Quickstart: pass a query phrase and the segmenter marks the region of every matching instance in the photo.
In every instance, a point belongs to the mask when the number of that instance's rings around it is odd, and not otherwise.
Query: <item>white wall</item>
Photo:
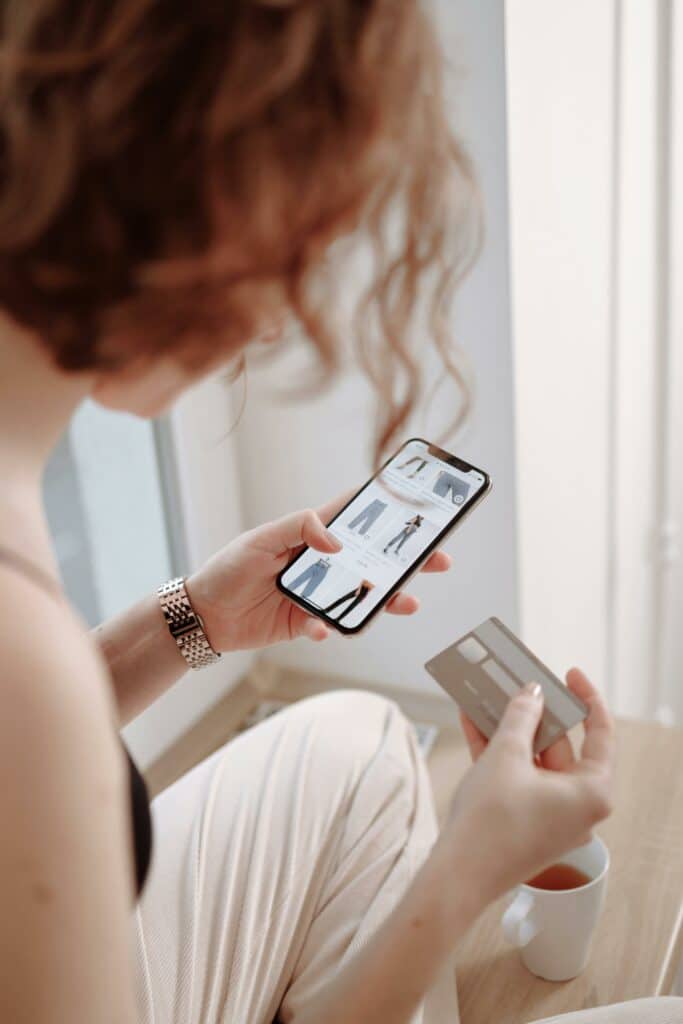
[[[683,124],[683,20],[679,6],[628,0],[561,4],[538,0],[507,0],[511,242],[515,347],[521,612],[524,637],[557,670],[579,662],[606,692],[615,712],[670,721],[683,716],[680,681],[683,669],[679,622],[683,602],[683,575],[678,542],[683,503],[679,450],[683,410],[683,377],[677,336],[681,322],[681,179]]]
[[[660,315],[657,352],[658,387],[654,399],[658,411],[656,437],[660,486],[657,507],[657,542],[658,591],[656,603],[655,639],[658,649],[654,667],[656,684],[655,698],[660,719],[683,721],[683,563],[681,559],[681,526],[683,519],[683,463],[679,454],[683,437],[683,354],[680,341],[683,328],[683,11],[680,4],[661,4],[657,59],[657,86],[659,94],[659,120],[657,137],[659,197],[656,240],[659,257],[656,274],[660,300]],[[683,983],[683,967],[679,979],[679,992]]]
[[[467,629],[493,613],[517,627],[512,377],[508,304],[506,138],[503,9],[498,0],[440,0],[435,6],[444,45],[456,71],[450,83],[453,114],[478,164],[487,212],[486,248],[475,271],[462,289],[454,329],[473,361],[477,378],[477,405],[471,424],[457,444],[457,452],[491,472],[495,491],[448,545],[456,561],[449,577],[418,580],[412,589],[424,600],[420,615],[412,622],[386,616],[363,636],[350,640],[335,638],[317,647],[303,641],[281,646],[271,654],[281,664],[408,688],[437,690],[422,668],[424,661]],[[298,377],[296,356],[250,374],[248,405],[237,435],[247,523],[256,523],[306,505],[320,503],[346,488],[361,483],[370,470],[371,405],[365,385],[357,375],[348,374],[333,391],[309,401],[283,405],[274,398],[275,391]],[[445,390],[429,421],[447,419],[449,398]]]
[[[512,277],[517,427],[521,618],[526,641],[559,672],[576,661],[601,680],[605,675],[607,520],[607,479],[612,183],[612,88],[613,4],[581,0],[566,5],[543,0],[507,0],[507,39]]]

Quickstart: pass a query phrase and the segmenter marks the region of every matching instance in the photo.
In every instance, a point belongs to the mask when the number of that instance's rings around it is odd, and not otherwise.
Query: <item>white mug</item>
[[[576,977],[587,965],[593,933],[599,918],[605,896],[609,863],[609,852],[601,839],[594,837],[589,843],[562,856],[557,862],[575,867],[591,879],[584,886],[565,890],[547,890],[535,888],[527,884],[519,886],[502,920],[503,931],[508,941],[521,949],[522,962],[534,974],[549,981],[564,981]]]

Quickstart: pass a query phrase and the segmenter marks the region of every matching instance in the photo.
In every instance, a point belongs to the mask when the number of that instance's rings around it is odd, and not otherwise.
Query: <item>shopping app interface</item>
[[[358,627],[443,529],[453,521],[477,492],[485,486],[484,475],[475,470],[464,472],[432,455],[426,442],[414,441],[404,446],[383,471],[380,478],[367,485],[331,525],[330,530],[344,545],[338,554],[324,555],[307,548],[283,575],[282,581],[285,587],[346,627]]]

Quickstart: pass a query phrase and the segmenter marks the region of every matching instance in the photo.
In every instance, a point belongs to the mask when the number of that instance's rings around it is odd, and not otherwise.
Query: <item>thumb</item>
[[[510,700],[493,739],[491,743],[495,744],[497,740],[512,736],[521,741],[531,754],[533,740],[543,712],[543,696],[540,684],[533,682],[523,687],[519,694]]]
[[[310,615],[301,608],[293,605],[290,617],[290,638],[293,639],[300,637],[304,637],[314,642],[319,642],[324,640],[330,635],[330,630],[322,620]]]
[[[324,622],[311,616],[306,616],[306,620],[302,625],[302,635],[314,642],[319,642],[325,640],[329,635],[330,631]]]
[[[305,545],[323,553],[335,553],[342,549],[342,545],[326,527],[317,513],[312,508],[294,513],[260,528],[261,540],[266,542],[274,553],[279,554],[284,550],[295,551]]]

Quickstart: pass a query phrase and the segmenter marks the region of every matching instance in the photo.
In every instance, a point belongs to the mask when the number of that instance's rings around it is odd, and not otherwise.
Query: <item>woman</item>
[[[20,1024],[242,1021],[406,1022],[455,1020],[451,960],[460,938],[486,904],[581,840],[608,811],[612,732],[604,704],[581,672],[570,674],[569,685],[591,705],[582,760],[575,764],[565,743],[547,755],[548,773],[535,767],[530,750],[542,703],[532,690],[513,701],[498,734],[459,788],[450,820],[437,841],[429,789],[411,730],[394,705],[371,695],[338,693],[303,702],[221,750],[154,802],[152,864],[150,819],[139,774],[122,753],[115,731],[187,671],[230,651],[302,636],[323,640],[327,628],[278,596],[274,576],[302,543],[329,554],[338,546],[323,525],[336,506],[297,513],[241,536],[185,582],[174,581],[89,637],[60,590],[40,497],[40,476],[49,453],[83,396],[141,415],[156,415],[201,374],[241,355],[247,340],[293,316],[331,371],[339,360],[331,293],[339,272],[331,243],[361,225],[372,240],[375,262],[358,332],[363,364],[384,397],[380,447],[401,427],[411,406],[417,363],[406,338],[418,295],[432,287],[433,335],[448,363],[439,321],[445,299],[467,252],[468,171],[464,155],[447,137],[433,35],[413,0],[195,0],[29,0],[3,5],[0,231],[0,468],[2,714],[0,718],[0,899],[0,1019]],[[679,1009],[662,1006],[623,1011],[623,1020],[683,1020]],[[401,245],[386,242],[387,217],[401,218]],[[399,615],[416,611],[415,599],[399,594],[389,610]],[[145,886],[134,917],[134,964],[130,957],[130,905]],[[442,572],[449,559],[437,552],[426,568]],[[482,741],[467,725],[475,754]]]
[[[386,555],[391,547],[396,543],[395,554],[398,554],[403,546],[410,537],[420,529],[424,518],[418,514],[407,521],[397,535],[391,540],[387,544],[382,552]]]

